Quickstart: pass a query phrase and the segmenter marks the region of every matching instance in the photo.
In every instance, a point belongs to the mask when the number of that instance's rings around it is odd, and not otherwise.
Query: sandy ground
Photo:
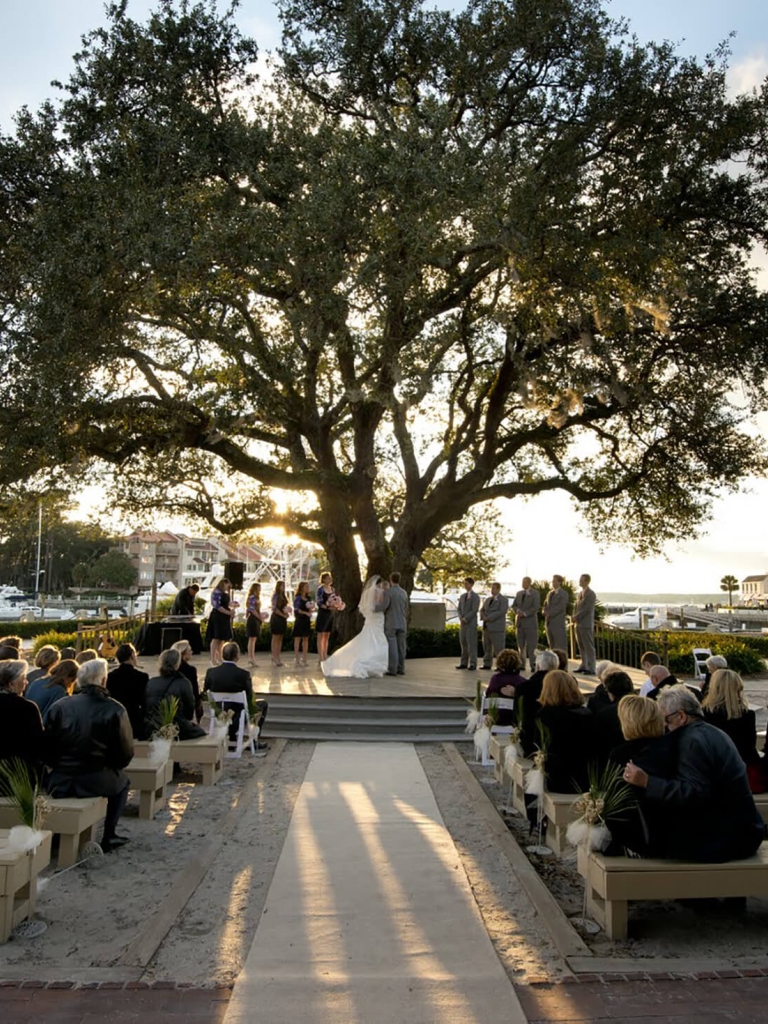
[[[264,770],[265,759],[227,760],[223,777],[213,788],[194,784],[190,774],[174,782],[168,804],[152,821],[138,820],[138,795],[133,793],[120,828],[132,841],[115,854],[93,859],[56,877],[55,865],[44,874],[53,876],[38,898],[37,916],[48,924],[47,932],[35,939],[9,942],[0,947],[0,976],[4,965],[27,965],[33,978],[35,966],[62,967],[63,978],[70,969],[117,967],[127,946],[166,896],[186,864],[215,837],[234,800],[253,774]],[[149,965],[145,977],[202,983],[233,980],[250,944],[299,789],[313,749],[312,743],[292,743],[284,750],[274,771],[266,773],[251,805],[244,808],[239,823]]]
[[[670,958],[740,960],[742,966],[749,966],[749,961],[764,963],[768,941],[768,899],[749,898],[745,912],[734,911],[723,901],[692,901],[685,906],[675,901],[634,902],[630,906],[630,939],[612,943],[602,931],[595,935],[581,934],[594,955],[601,957]],[[576,868],[576,851],[560,859],[527,854],[567,917],[580,917],[583,911],[584,883]],[[483,789],[502,813],[506,803],[507,791],[493,777],[492,770],[475,764],[468,750],[465,757],[475,775],[483,783]],[[521,816],[504,815],[511,833],[523,849],[535,841],[529,837],[528,823]]]
[[[214,788],[193,784],[193,775],[182,775],[171,787],[169,805],[151,822],[138,820],[135,794],[121,828],[133,839],[124,849],[56,876],[54,865],[46,874],[54,876],[39,898],[37,916],[49,925],[42,937],[0,945],[0,978],[3,966],[25,967],[34,979],[36,967],[60,970],[64,979],[75,969],[120,967],[126,948],[160,906],[187,864],[217,836],[237,796],[255,779],[254,797],[241,808],[239,819],[199,886],[177,917],[154,955],[143,966],[143,978],[209,984],[234,981],[250,948],[300,787],[315,746],[310,742],[290,741],[279,758],[227,760],[223,777]],[[416,748],[441,812],[457,846],[494,947],[510,977],[517,983],[562,977],[568,972],[541,919],[479,816],[474,801],[440,745],[420,745]],[[750,899],[745,915],[721,905],[692,907],[673,902],[632,904],[629,941],[611,944],[602,933],[584,937],[596,956],[685,958],[764,961],[768,934],[768,900]],[[583,883],[575,868],[575,855],[561,860],[533,857],[532,861],[568,917],[581,914]],[[491,800],[502,810],[507,793],[494,781],[492,771],[473,764],[470,744],[459,747]],[[527,843],[527,824],[510,817],[509,828],[522,847]]]

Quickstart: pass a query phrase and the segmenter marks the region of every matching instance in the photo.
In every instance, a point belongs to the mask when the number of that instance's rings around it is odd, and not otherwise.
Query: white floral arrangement
[[[581,816],[569,825],[566,834],[567,841],[574,846],[586,845],[592,851],[604,851],[611,842],[612,836],[607,824],[609,818],[616,817],[631,804],[634,799],[631,788],[623,781],[621,765],[609,765],[600,777],[594,767],[590,767],[589,790],[581,795],[575,805]]]

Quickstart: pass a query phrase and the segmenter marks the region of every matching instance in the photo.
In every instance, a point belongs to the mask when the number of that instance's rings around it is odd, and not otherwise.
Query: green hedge
[[[5,622],[0,622],[0,636],[18,636],[24,639],[33,639],[43,634],[54,632],[68,633],[78,622],[83,625],[96,624],[99,620],[50,620],[36,620],[32,622],[21,622],[17,621]]]

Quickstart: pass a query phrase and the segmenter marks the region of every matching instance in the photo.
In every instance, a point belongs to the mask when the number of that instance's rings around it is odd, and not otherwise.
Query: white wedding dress
[[[376,604],[382,595],[375,582],[379,578],[374,577],[367,582],[360,600],[359,609],[365,620],[363,628],[353,639],[339,649],[322,663],[323,675],[329,678],[357,678],[382,677],[388,668],[389,652],[388,642],[384,632],[384,612],[376,610]]]

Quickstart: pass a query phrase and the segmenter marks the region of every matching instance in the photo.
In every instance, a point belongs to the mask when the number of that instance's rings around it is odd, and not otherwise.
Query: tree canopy
[[[415,0],[282,0],[283,47],[268,65],[215,4],[163,1],[145,25],[130,19],[124,3],[111,5],[109,28],[88,35],[60,100],[18,115],[15,136],[0,139],[0,423],[7,443],[0,459],[0,482],[106,466],[117,504],[189,512],[224,532],[275,525],[322,546],[345,598],[359,594],[361,572],[401,571],[410,586],[422,552],[437,545],[444,531],[482,503],[562,489],[579,502],[596,537],[629,541],[643,554],[705,521],[712,496],[765,469],[765,452],[739,425],[743,415],[764,407],[768,304],[748,265],[751,248],[766,238],[766,93],[728,98],[724,52],[702,60],[682,58],[670,44],[641,45],[594,0],[473,0],[460,12],[429,10]]]

